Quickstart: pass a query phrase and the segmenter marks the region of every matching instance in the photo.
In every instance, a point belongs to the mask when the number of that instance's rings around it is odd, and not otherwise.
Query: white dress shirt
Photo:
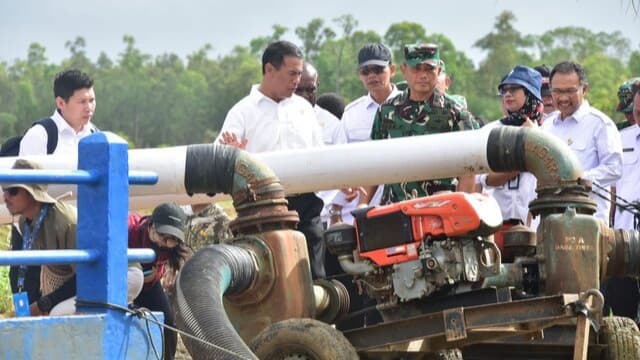
[[[346,143],[346,139],[343,132],[341,130],[340,120],[334,115],[330,112],[316,104],[314,107],[318,122],[322,130],[323,140],[325,145],[341,144]]]
[[[348,143],[370,140],[371,132],[375,115],[379,107],[379,105],[369,93],[353,101],[346,106],[341,121],[341,125]],[[390,99],[401,93],[394,85],[393,88],[386,100]]]
[[[371,95],[367,94],[353,101],[346,106],[341,121],[341,130],[347,143],[365,141],[369,141],[374,120],[379,105]],[[353,224],[353,217],[350,212],[355,210],[359,204],[360,198],[359,194],[352,202],[346,202],[344,193],[338,192],[332,203],[342,206],[342,218],[345,223]],[[380,203],[383,191],[383,186],[379,186],[374,194],[370,198],[369,205],[374,206]],[[394,85],[392,90],[386,100],[390,99],[401,93]]]
[[[614,184],[622,175],[622,149],[620,136],[613,122],[609,117],[591,106],[585,99],[576,112],[562,120],[559,111],[550,114],[541,125],[541,129],[554,135],[559,138],[573,150],[583,167],[584,177],[603,187],[608,187]],[[597,204],[597,210],[595,216],[609,224],[610,195],[601,191],[594,186],[593,190],[605,196],[607,200],[595,194],[589,195]]]
[[[323,146],[322,133],[314,111],[309,102],[303,98],[295,94],[290,97],[277,102],[266,96],[258,90],[258,85],[253,85],[250,94],[234,105],[228,112],[220,133],[229,132],[235,134],[239,140],[248,139],[246,150],[253,153],[309,148],[310,147]],[[215,142],[220,142],[221,134]]]
[[[77,164],[78,150],[78,145],[81,139],[91,134],[96,128],[90,123],[86,124],[78,133],[68,124],[56,109],[51,117],[58,129],[58,142],[53,154],[57,155],[61,154],[65,156],[70,156],[74,157]],[[45,126],[37,125],[30,128],[25,134],[20,143],[19,156],[32,155],[47,155],[47,147],[48,137]]]
[[[636,124],[620,131],[621,138],[623,149],[622,159],[623,163],[623,174],[616,184],[616,188],[617,196],[629,202],[640,200],[640,127]],[[617,208],[615,212],[615,217],[614,228],[631,230],[634,229],[634,216],[631,212]]]

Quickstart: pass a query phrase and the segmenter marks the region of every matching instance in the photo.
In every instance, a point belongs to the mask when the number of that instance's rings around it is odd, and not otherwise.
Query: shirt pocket
[[[635,149],[630,150],[632,151],[623,151],[622,156],[623,166],[627,167],[636,166],[638,162],[638,155],[635,150]]]
[[[348,129],[348,133],[347,136],[349,140],[353,142],[356,141],[366,141],[370,139],[371,131],[371,127],[361,126],[356,126]]]
[[[569,146],[577,155],[581,161],[583,161],[588,158],[589,154],[594,151],[594,147],[593,146],[589,146],[589,141],[586,139],[574,139],[576,140],[572,140],[572,142]]]

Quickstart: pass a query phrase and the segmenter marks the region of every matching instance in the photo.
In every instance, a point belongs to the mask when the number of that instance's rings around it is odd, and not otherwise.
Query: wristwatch
[[[53,306],[51,299],[46,296],[43,296],[37,300],[37,305],[40,310],[44,313],[49,313],[51,310]]]
[[[338,209],[339,208],[330,207],[328,212],[330,216],[341,216],[342,214],[342,208]]]

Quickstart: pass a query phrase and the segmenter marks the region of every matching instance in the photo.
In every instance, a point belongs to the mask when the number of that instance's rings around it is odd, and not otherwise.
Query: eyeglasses
[[[565,88],[566,89],[552,88],[551,91],[552,93],[556,95],[573,95],[583,89],[583,88],[584,87],[580,86],[579,87]]]
[[[18,187],[11,187],[9,188],[3,188],[3,192],[6,193],[12,197],[16,196],[20,192],[20,188]]]
[[[386,67],[381,66],[377,65],[372,65],[361,68],[359,71],[360,75],[367,76],[371,73],[378,75],[384,72],[386,68]]]
[[[499,94],[500,96],[504,96],[508,93],[510,93],[512,95],[513,95],[517,92],[516,91],[523,89],[523,87],[518,85],[504,85],[506,86],[502,86],[499,90]]]

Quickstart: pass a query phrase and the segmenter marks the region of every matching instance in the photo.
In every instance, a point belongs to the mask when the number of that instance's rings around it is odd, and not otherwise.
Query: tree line
[[[270,42],[283,38],[291,29],[275,24],[270,35],[253,38],[248,45],[238,45],[226,55],[210,56],[213,47],[207,43],[184,59],[170,52],[154,57],[141,51],[130,34],[123,37],[124,48],[115,60],[102,53],[94,63],[86,55],[86,41],[81,36],[65,43],[70,55],[59,64],[52,64],[47,60],[45,47],[35,42],[29,46],[26,59],[0,63],[0,140],[22,133],[35,121],[51,114],[54,106],[52,84],[55,73],[68,68],[78,68],[90,74],[96,81],[97,110],[93,121],[99,128],[115,132],[126,138],[132,147],[152,147],[210,142],[215,138],[230,107],[248,93],[251,85],[261,80],[260,56]],[[564,60],[577,61],[585,67],[591,88],[586,97],[591,104],[618,120],[623,118],[615,113],[617,89],[621,83],[634,76],[640,76],[640,49],[632,47],[629,39],[619,32],[594,32],[582,27],[559,27],[539,35],[522,34],[513,25],[516,19],[513,13],[506,11],[496,17],[492,31],[477,40],[474,45],[486,54],[478,66],[444,34],[428,31],[423,25],[413,22],[392,23],[384,34],[359,29],[357,20],[352,15],[344,15],[328,22],[319,18],[312,19],[307,25],[292,29],[307,60],[314,64],[320,75],[319,93],[336,91],[347,103],[365,93],[356,71],[358,49],[369,42],[383,42],[393,50],[395,63],[401,63],[403,44],[419,42],[433,42],[440,46],[442,58],[453,81],[449,92],[467,97],[470,112],[483,119],[492,120],[500,117],[500,103],[497,98],[497,86],[503,76],[516,64],[532,66],[546,64],[550,66]],[[402,81],[402,76],[398,70],[393,81]]]

